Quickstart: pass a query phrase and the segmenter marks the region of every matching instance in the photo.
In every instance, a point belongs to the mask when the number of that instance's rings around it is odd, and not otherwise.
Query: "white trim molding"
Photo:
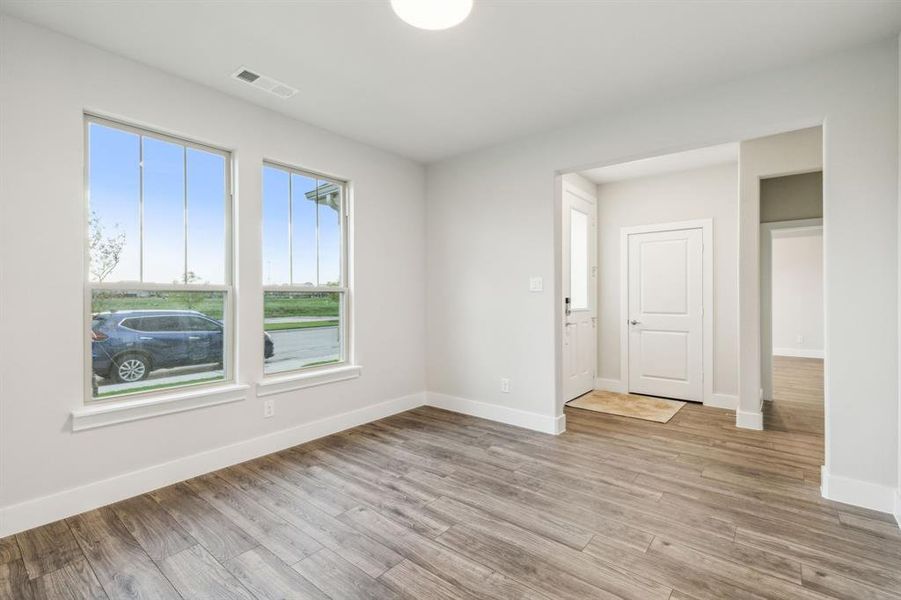
[[[434,392],[426,392],[426,405],[476,417],[482,418],[553,435],[559,435],[565,431],[565,415],[550,416],[489,403],[462,398]]]
[[[700,229],[702,236],[702,299],[703,305],[702,330],[702,356],[703,384],[701,401],[706,405],[713,402],[713,355],[714,275],[713,218],[701,219],[677,222],[624,227],[620,228],[620,375],[627,390],[629,380],[629,329],[623,325],[629,320],[629,240],[629,236],[635,234],[696,229]]]
[[[762,411],[748,411],[736,410],[736,427],[741,428],[755,430],[763,430],[763,416]]]
[[[173,393],[143,397],[125,398],[115,401],[93,403],[74,409],[71,413],[71,425],[74,432],[142,419],[234,402],[246,399],[249,386],[241,384],[226,384],[213,387],[183,388]]]
[[[278,451],[421,406],[425,403],[425,392],[419,392],[304,424],[153,466],[6,507],[0,508],[0,537],[6,536],[132,497],[194,477]]]
[[[737,395],[720,393],[714,392],[708,402],[705,398],[704,406],[731,410],[735,411],[738,407],[738,399]]]
[[[781,348],[773,348],[772,353],[773,356],[781,356],[790,357],[809,358],[822,359],[826,356],[824,350],[820,349]]]
[[[827,499],[886,513],[892,513],[896,505],[897,490],[893,487],[831,474],[824,464],[821,468],[821,495]]]
[[[256,393],[257,397],[263,397],[315,386],[356,378],[362,374],[362,367],[358,365],[341,365],[341,366],[324,369],[294,373],[288,375],[273,377],[268,377],[256,384]]]
[[[895,491],[894,500],[894,509],[893,513],[896,521],[900,529],[901,527],[901,489]]]

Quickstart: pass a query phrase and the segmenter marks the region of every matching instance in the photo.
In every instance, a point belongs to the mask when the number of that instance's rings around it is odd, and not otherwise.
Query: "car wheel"
[[[148,377],[150,370],[150,366],[146,357],[140,354],[135,353],[122,355],[116,359],[111,370],[112,379],[118,383],[129,383],[141,381]]]

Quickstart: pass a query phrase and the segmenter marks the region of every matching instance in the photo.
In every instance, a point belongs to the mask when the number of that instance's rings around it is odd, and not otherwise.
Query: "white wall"
[[[823,270],[822,231],[806,231],[802,233],[780,235],[778,231],[772,239],[772,339],[774,355],[798,356],[816,358],[823,358]]]
[[[562,396],[557,382],[559,289],[537,294],[528,292],[529,274],[555,280],[557,246],[554,191],[555,173],[747,139],[824,123],[825,303],[826,336],[827,368],[827,473],[844,479],[825,490],[831,496],[883,508],[898,479],[898,145],[898,51],[895,39],[806,64],[778,70],[673,97],[659,96],[644,104],[601,115],[596,120],[523,138],[431,165],[428,172],[428,384],[431,391],[492,404],[500,410],[528,411],[551,417],[562,414]],[[496,381],[505,374],[514,380],[511,394],[500,394]],[[860,327],[860,315],[880,324],[878,328]]]
[[[731,397],[732,403],[736,399],[738,387],[738,309],[736,264],[738,259],[738,163],[730,163],[673,173],[625,180],[598,185],[599,287],[599,336],[598,377],[622,382],[620,355],[621,316],[620,311],[620,231],[624,227],[711,218],[713,222],[714,294],[714,362],[713,385],[714,393]]]
[[[248,446],[234,446],[248,440],[265,440],[251,446],[261,452],[279,440],[291,442],[304,432],[288,429],[314,423],[308,431],[329,429],[315,421],[365,408],[340,422],[376,418],[379,412],[422,402],[425,385],[425,244],[424,167],[298,122],[20,21],[0,17],[0,238],[0,501],[0,535],[28,524],[22,514],[38,520],[55,515],[28,511],[31,500],[137,471],[130,480],[132,493],[164,472],[178,472],[181,459],[223,448],[222,453],[195,464],[215,465],[219,455],[240,459]],[[355,350],[364,372],[359,379],[276,395],[276,416],[263,420],[261,402],[251,390],[245,401],[75,433],[70,432],[70,411],[82,404],[84,358],[83,353],[83,111],[87,109],[234,150],[237,168],[237,200],[238,382],[253,383],[262,376],[262,321],[260,229],[261,161],[266,158],[350,179],[354,189]],[[104,485],[63,495],[83,507],[129,490],[127,485]],[[53,498],[39,505],[64,510],[67,499]],[[397,398],[396,404],[376,406]]]

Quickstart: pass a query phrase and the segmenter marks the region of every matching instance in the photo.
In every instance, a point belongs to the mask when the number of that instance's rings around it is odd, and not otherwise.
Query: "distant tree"
[[[90,272],[95,281],[102,283],[114,270],[119,264],[126,242],[126,233],[117,231],[119,227],[115,226],[116,234],[107,236],[101,217],[92,211],[89,222]],[[92,299],[92,312],[102,312],[109,309],[110,300],[112,296],[111,292],[96,290]]]
[[[114,228],[118,232],[111,236],[107,236],[101,217],[92,211],[89,225],[90,255],[90,270],[92,275],[97,281],[102,283],[119,264],[126,241],[126,234],[118,231],[118,227]]]
[[[195,292],[187,291],[183,292],[175,292],[170,295],[177,299],[180,308],[186,308],[190,310],[194,310],[196,305],[203,300],[202,295]],[[180,280],[174,280],[172,284],[188,284],[201,282],[203,279],[193,271],[188,271],[183,274]]]

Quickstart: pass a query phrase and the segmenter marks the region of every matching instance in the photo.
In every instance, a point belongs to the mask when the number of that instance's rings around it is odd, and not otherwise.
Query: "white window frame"
[[[262,363],[263,381],[258,384],[258,395],[265,395],[352,378],[360,375],[360,368],[354,365],[351,329],[352,293],[349,276],[350,264],[349,260],[350,192],[350,182],[307,169],[271,160],[264,160],[261,167],[261,175],[266,167],[285,171],[289,176],[289,213],[288,278],[293,281],[293,207],[291,175],[297,175],[338,185],[341,191],[340,223],[341,235],[340,243],[341,253],[339,286],[285,284],[277,285],[262,285],[263,307],[265,312],[265,296],[267,292],[339,293],[339,325],[340,353],[339,360],[323,365],[314,365],[266,374],[265,358]],[[265,200],[261,179],[261,215],[264,211],[263,204]],[[318,252],[318,226],[317,222],[317,284],[319,275]],[[261,237],[266,234],[261,219]]]
[[[88,414],[147,402],[155,398],[168,403],[182,395],[194,398],[208,391],[212,393],[226,391],[236,399],[240,399],[233,393],[247,387],[235,385],[235,338],[234,241],[233,229],[235,205],[234,196],[234,162],[232,153],[227,150],[89,113],[84,113],[84,262],[83,336],[84,340],[84,409],[72,415],[77,419],[82,412]],[[166,284],[129,281],[123,282],[97,282],[91,280],[90,265],[91,261],[89,227],[91,215],[90,200],[90,124],[96,124],[206,152],[222,156],[226,162],[225,247],[224,284]],[[223,320],[224,325],[223,344],[223,379],[210,382],[186,383],[156,390],[128,392],[104,398],[93,398],[93,377],[91,341],[92,309],[93,292],[99,290],[122,291],[181,292],[189,291],[224,293]],[[141,225],[140,276],[143,277],[143,164],[142,160],[140,166],[141,180],[139,204],[142,218]],[[109,422],[120,422],[134,419],[124,418]]]

